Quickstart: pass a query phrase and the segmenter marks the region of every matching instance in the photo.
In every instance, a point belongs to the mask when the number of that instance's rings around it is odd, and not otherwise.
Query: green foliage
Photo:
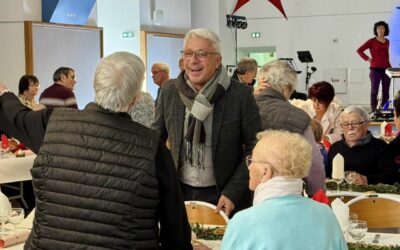
[[[192,230],[196,235],[197,239],[212,240],[222,240],[225,229],[224,227],[215,227],[211,228],[205,227],[202,225],[198,223],[191,225],[192,229]]]
[[[380,184],[372,185],[352,185],[352,190],[355,192],[365,192],[372,191],[378,193],[400,194],[400,183],[396,183],[393,185],[384,184],[378,183]],[[336,190],[337,186],[337,184],[332,182],[329,182],[325,184],[329,190]],[[340,190],[343,191],[348,191],[351,184],[343,183],[341,184],[340,185]]]
[[[371,244],[369,244],[361,243],[358,247],[356,243],[348,243],[348,249],[351,250],[377,250],[375,249],[382,250],[400,250],[400,246],[396,245],[382,246]]]

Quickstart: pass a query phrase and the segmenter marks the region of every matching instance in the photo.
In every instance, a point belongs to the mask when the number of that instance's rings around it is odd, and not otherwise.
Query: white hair
[[[361,117],[363,121],[369,121],[369,119],[368,114],[366,110],[360,106],[356,105],[351,105],[344,109],[341,114],[340,119],[342,122],[342,115],[345,114],[355,113],[357,114]]]
[[[264,152],[264,157],[260,160],[266,160],[271,163],[277,172],[276,174],[280,176],[284,176],[288,178],[303,178],[309,175],[309,171],[311,167],[312,157],[312,147],[302,135],[281,130],[266,130],[257,134],[257,139],[260,141],[256,144],[262,143],[261,145]]]
[[[268,86],[282,93],[283,93],[285,88],[288,88],[289,91],[293,91],[296,89],[298,81],[297,78],[297,74],[295,70],[286,62],[281,60],[276,60],[271,62],[264,64],[260,69],[258,73],[258,79],[262,80],[266,82]]]
[[[183,43],[183,47],[187,47],[186,46],[188,39],[196,37],[199,37],[210,41],[212,45],[212,46],[215,50],[215,52],[221,53],[220,44],[220,40],[216,33],[215,33],[212,31],[204,28],[200,28],[198,29],[193,29],[191,30],[185,35]]]
[[[94,79],[95,102],[103,108],[117,112],[127,112],[136,97],[140,94],[144,77],[145,67],[141,59],[137,56],[128,52],[116,52],[102,59],[97,66]]]

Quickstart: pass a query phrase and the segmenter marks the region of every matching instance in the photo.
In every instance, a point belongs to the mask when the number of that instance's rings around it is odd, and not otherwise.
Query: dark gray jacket
[[[256,133],[261,131],[261,124],[258,109],[251,90],[242,84],[238,83],[236,80],[232,80],[230,86],[222,97],[215,102],[213,114],[212,137],[212,154],[214,169],[214,173],[219,192],[227,197],[235,204],[236,208],[250,205],[250,195],[248,185],[249,180],[248,171],[245,161],[245,157],[251,154],[256,141]],[[155,121],[152,127],[160,131],[161,136],[164,141],[169,137],[171,144],[171,152],[177,167],[181,167],[181,154],[182,148],[184,119],[185,115],[185,107],[180,97],[177,89],[175,85],[175,81],[184,81],[182,72],[177,79],[170,80],[164,84],[157,104]]]
[[[309,175],[305,179],[307,194],[311,196],[320,189],[325,190],[325,173],[322,156],[317,145],[310,126],[310,122],[311,118],[302,110],[290,104],[280,92],[271,88],[267,88],[258,95],[256,97],[256,101],[260,109],[260,114],[263,126],[263,129],[285,130],[293,133],[297,133],[305,136],[305,139],[313,146],[312,157],[312,164]]]
[[[132,121],[128,113],[116,113],[105,110],[92,102],[82,111],[71,109],[51,109],[34,112],[20,105],[14,95],[7,93],[1,97],[1,107],[9,121],[13,121],[24,142],[36,151],[37,156],[31,171],[32,175],[37,207],[32,232],[25,246],[26,249],[158,249],[161,242],[161,249],[191,249],[190,240],[190,231],[175,169],[168,151],[160,140],[157,132]],[[45,131],[44,142],[39,139],[44,137],[41,131]],[[162,229],[159,235],[158,221]]]

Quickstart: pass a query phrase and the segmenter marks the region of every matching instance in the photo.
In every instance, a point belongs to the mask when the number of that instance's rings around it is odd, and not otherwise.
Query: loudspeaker
[[[163,11],[159,9],[155,9],[153,12],[152,19],[154,25],[162,25],[163,23],[163,15],[164,17]]]

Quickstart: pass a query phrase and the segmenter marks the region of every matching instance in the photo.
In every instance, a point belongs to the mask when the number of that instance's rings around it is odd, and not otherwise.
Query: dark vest
[[[131,121],[130,117],[124,113],[111,113],[90,103],[84,111],[65,109],[54,109],[47,127],[45,138],[33,166],[32,173],[37,205],[33,230],[25,247],[31,249],[158,249],[157,209],[159,200],[155,167],[155,157],[159,141],[159,133]]]
[[[266,88],[260,95],[256,96],[256,101],[259,107],[261,119],[263,125],[263,129],[286,130],[294,133],[303,134],[307,128],[310,124],[311,119],[307,113],[300,109],[292,105],[285,99],[283,95],[276,90],[271,88]]]

